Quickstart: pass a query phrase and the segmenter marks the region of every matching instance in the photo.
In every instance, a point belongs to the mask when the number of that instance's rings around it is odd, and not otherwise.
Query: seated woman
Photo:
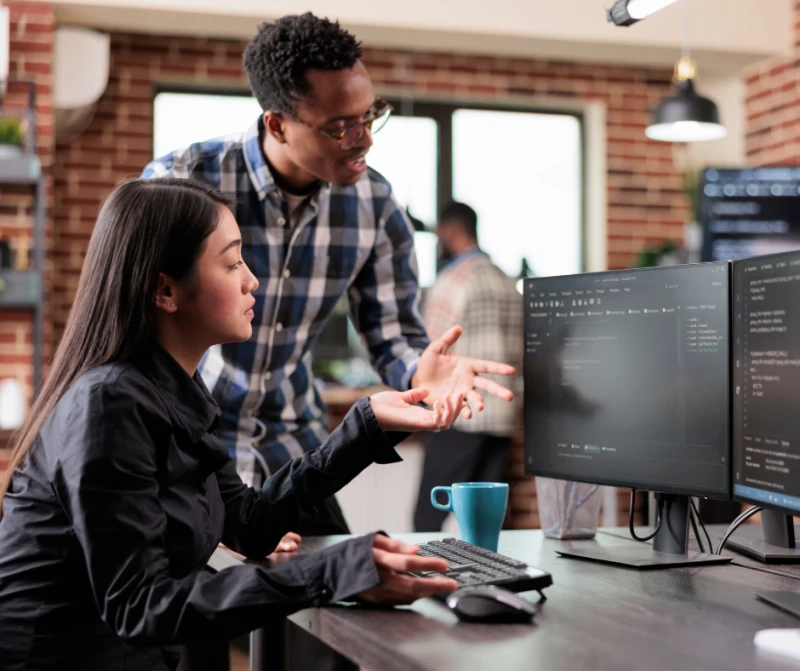
[[[268,569],[251,563],[213,574],[203,568],[220,541],[253,559],[266,557],[302,514],[337,491],[370,464],[399,461],[393,446],[406,435],[395,432],[449,428],[462,406],[462,397],[448,397],[431,411],[415,405],[427,395],[426,389],[381,393],[357,403],[322,448],[292,462],[268,479],[261,491],[248,488],[239,479],[225,447],[214,435],[219,411],[195,369],[210,345],[249,339],[257,281],[240,258],[240,232],[224,196],[203,183],[163,178],[119,184],[103,205],[92,236],[72,311],[49,375],[18,438],[0,496],[0,665],[3,669],[160,670],[176,668],[178,656],[167,646],[211,635],[235,635],[260,627],[273,615],[354,597],[377,604],[397,604],[455,589],[455,582],[444,578],[414,579],[403,573],[447,570],[443,561],[415,556],[416,548],[379,534],[352,539],[303,559]]]

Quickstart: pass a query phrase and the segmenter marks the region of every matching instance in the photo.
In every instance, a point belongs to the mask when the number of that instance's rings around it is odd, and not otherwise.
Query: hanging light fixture
[[[723,138],[727,135],[727,129],[721,124],[718,108],[713,101],[698,94],[694,86],[697,70],[696,63],[689,57],[689,31],[688,0],[683,0],[684,30],[683,54],[675,67],[674,79],[676,84],[676,91],[673,95],[662,100],[654,110],[651,124],[645,130],[646,136],[651,139],[668,142],[695,142],[715,140]]]
[[[645,130],[646,136],[651,139],[669,142],[695,142],[721,139],[727,135],[727,129],[721,124],[717,106],[713,101],[698,94],[695,89],[693,81],[696,75],[696,64],[688,57],[682,57],[675,66],[676,93],[662,100],[654,110],[651,124]]]
[[[617,0],[607,13],[608,21],[614,23],[619,26],[629,26],[645,18],[651,14],[675,2],[677,0]]]

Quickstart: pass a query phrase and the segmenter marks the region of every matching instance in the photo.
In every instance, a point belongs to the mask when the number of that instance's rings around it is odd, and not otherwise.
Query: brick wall
[[[749,165],[800,165],[800,86],[800,1],[795,1],[795,28],[796,34],[794,52],[786,56],[765,61],[750,69],[746,74],[746,108],[747,122],[746,149]]]
[[[10,10],[10,78],[35,82],[37,118],[37,150],[44,173],[48,178],[48,205],[52,200],[52,187],[51,178],[54,154],[54,125],[51,93],[52,85],[53,37],[55,25],[52,8],[48,5],[26,2],[6,2]],[[32,388],[32,311],[0,311],[0,379],[17,375],[30,396]],[[15,252],[24,249],[31,250],[33,197],[31,188],[0,185],[0,238],[7,240]],[[27,102],[27,87],[11,83],[3,103],[8,114],[25,114]],[[48,327],[45,337],[47,353],[52,337],[52,328]],[[46,319],[47,324],[52,324],[52,319]],[[48,241],[50,226],[48,222]]]
[[[52,170],[54,155],[54,126],[52,100],[53,39],[55,24],[53,9],[49,4],[13,1],[4,3],[10,10],[10,78],[35,82],[37,106],[37,150],[47,182],[48,209],[52,204]],[[33,313],[25,310],[2,310],[0,314],[0,379],[16,377],[22,382],[29,399],[32,393]],[[0,238],[8,241],[15,253],[23,248],[31,250],[33,197],[31,188],[0,185]],[[14,84],[9,84],[3,104],[7,114],[24,114],[27,103],[26,87]],[[50,352],[53,333],[48,301],[45,308],[45,356]],[[0,434],[0,472],[5,466],[8,452],[4,449],[9,435]],[[48,264],[45,270],[45,286],[52,284],[52,265]],[[50,245],[50,219],[48,219],[47,231],[48,249]]]
[[[510,95],[518,99],[560,101],[604,101],[608,108],[608,243],[610,267],[629,267],[638,249],[668,237],[680,240],[687,210],[680,179],[673,166],[671,146],[646,140],[644,133],[651,108],[669,91],[671,72],[606,66],[592,66],[519,59],[504,59],[420,53],[412,55],[369,49],[364,57],[377,87],[412,88],[416,95],[493,98],[501,101]],[[61,333],[80,271],[83,256],[100,201],[118,180],[137,175],[152,156],[152,101],[155,84],[200,86],[247,86],[240,64],[243,42],[130,35],[112,35],[111,80],[92,124],[82,136],[58,148],[55,170],[56,204],[54,260],[61,283],[55,301],[55,329]]]

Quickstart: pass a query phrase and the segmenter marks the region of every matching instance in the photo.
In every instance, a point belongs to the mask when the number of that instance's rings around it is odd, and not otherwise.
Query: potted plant
[[[6,116],[0,116],[0,156],[15,155],[21,153],[25,138],[25,134],[22,121],[16,117]]]

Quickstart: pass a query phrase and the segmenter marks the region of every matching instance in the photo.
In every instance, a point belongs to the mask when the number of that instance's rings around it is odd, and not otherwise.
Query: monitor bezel
[[[734,460],[735,444],[734,429],[735,431],[734,417],[735,409],[733,403],[733,394],[731,394],[731,470],[730,474],[731,484],[731,496],[733,501],[753,505],[794,516],[800,516],[799,510],[761,501],[744,496],[735,494],[735,483],[733,479],[735,467]],[[747,263],[751,263],[755,260],[761,261],[776,260],[788,257],[800,257],[800,250],[795,250],[738,259],[731,262],[731,299],[732,303],[731,310],[731,354],[732,362],[735,357],[735,337],[734,333],[735,327],[733,316],[735,307],[734,302],[734,291],[736,284],[737,268]],[[733,387],[733,366],[731,366],[731,384]],[[776,493],[768,490],[760,490],[772,494]]]
[[[639,272],[656,273],[662,271],[691,267],[726,267],[728,301],[727,308],[728,359],[727,366],[728,420],[727,433],[728,443],[727,474],[727,486],[725,491],[718,490],[701,492],[697,489],[679,487],[668,485],[662,488],[649,484],[641,486],[627,481],[599,478],[591,480],[549,470],[531,470],[527,460],[527,422],[524,422],[523,453],[523,466],[525,475],[534,476],[608,486],[726,501],[731,500],[733,485],[733,444],[732,435],[733,425],[732,360],[733,354],[732,333],[733,283],[732,264],[728,261],[710,262],[641,268],[633,268],[525,279],[523,289],[523,305],[527,305],[529,287],[541,280],[557,280],[578,277],[609,276]],[[523,357],[523,383],[527,376],[528,357]],[[523,418],[527,407],[527,388],[523,389]]]

